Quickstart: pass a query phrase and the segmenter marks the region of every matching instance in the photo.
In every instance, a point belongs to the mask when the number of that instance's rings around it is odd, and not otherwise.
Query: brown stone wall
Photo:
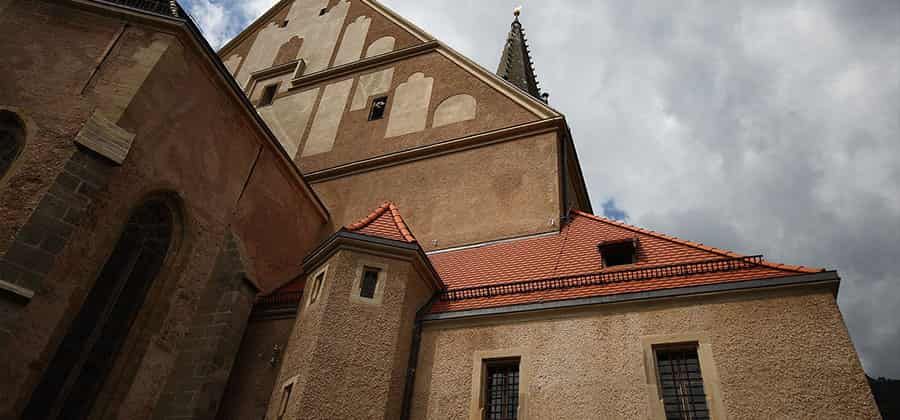
[[[276,157],[252,121],[181,28],[172,25],[161,29],[67,2],[13,1],[0,16],[0,54],[7,58],[0,62],[0,106],[15,109],[27,123],[28,137],[24,153],[0,188],[0,254],[7,254],[15,240],[53,256],[30,259],[24,268],[42,275],[31,301],[11,302],[2,294],[3,330],[0,340],[5,355],[0,364],[0,418],[18,418],[110,254],[132,210],[148,196],[163,191],[175,198],[182,210],[174,241],[162,271],[152,284],[94,408],[97,418],[149,419],[178,358],[202,323],[194,319],[203,304],[226,233],[234,229],[241,249],[249,247],[245,262],[252,281],[266,285],[300,274],[297,262],[285,263],[284,247],[300,253],[317,243],[325,222],[288,168],[289,161]],[[77,146],[72,142],[94,109],[114,109],[121,104],[123,113],[112,122],[136,136],[122,166]],[[166,39],[167,47],[146,77],[120,78],[112,75],[133,75],[158,40]],[[227,378],[232,355],[211,362],[216,364],[217,385],[208,388],[205,403],[216,402]],[[286,221],[266,251],[265,230],[257,229],[261,217]],[[221,311],[247,315],[251,292],[244,290]],[[33,211],[41,202],[48,202],[47,212]],[[23,232],[23,225],[41,228]],[[253,209],[268,208],[262,215]],[[55,205],[62,196],[64,206]]]
[[[291,317],[282,319],[268,319],[250,320],[239,351],[218,413],[217,420],[231,420],[260,419],[264,418],[277,377],[278,371],[295,319]],[[275,346],[279,347],[277,360],[274,367],[270,362],[275,354]]]
[[[263,293],[269,292],[295,278],[302,272],[302,259],[332,231],[331,225],[323,222],[323,217],[316,208],[316,203],[301,191],[297,180],[290,176],[286,165],[272,150],[262,150],[252,176],[248,181],[242,197],[235,210],[234,230],[242,240],[243,250],[248,259],[254,262],[248,269],[251,278],[255,280]]]
[[[336,225],[344,225],[358,221],[387,199],[395,202],[412,231],[425,249],[437,249],[509,237],[545,232],[558,229],[559,205],[559,183],[557,178],[556,135],[551,133],[386,168],[318,183],[312,186],[329,208]]]
[[[373,73],[389,68],[395,68],[390,90],[386,94],[389,98],[384,120],[368,121],[370,106],[358,111],[349,111],[355,91],[351,91],[332,151],[301,158],[299,154],[297,160],[303,172],[311,172],[367,158],[484,132],[513,126],[537,120],[536,116],[437,52],[430,53],[362,72],[355,76]],[[391,115],[397,86],[405,82],[415,73],[424,73],[425,77],[434,77],[434,82],[425,130],[394,137],[384,138]],[[477,100],[477,113],[475,119],[434,128],[431,126],[435,110],[445,99],[458,94],[469,94]],[[323,87],[347,77],[321,83],[316,87]],[[305,141],[298,150],[303,150]]]
[[[432,290],[418,275],[408,262],[351,251],[339,251],[327,260],[327,274],[321,294],[314,303],[307,305],[311,293],[308,289],[301,304],[301,311],[291,335],[276,385],[271,398],[267,419],[276,419],[281,406],[283,386],[293,380],[292,396],[284,419],[399,419],[413,327],[416,311],[430,299]],[[353,287],[363,265],[382,268],[385,274],[385,286],[381,302],[376,304],[359,302]]]
[[[724,407],[730,420],[772,418],[799,419],[838,418],[879,419],[862,369],[830,289],[787,289],[633,304],[599,306],[526,315],[440,323],[426,323],[418,365],[412,419],[469,419],[475,353],[510,350],[521,353],[525,402],[521,418],[650,418],[649,386],[656,386],[645,375],[643,338],[661,335],[699,334],[708,337]]]

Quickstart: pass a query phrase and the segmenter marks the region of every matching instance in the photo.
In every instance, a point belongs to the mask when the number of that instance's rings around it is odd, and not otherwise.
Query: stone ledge
[[[34,291],[2,280],[0,280],[0,294],[11,296],[16,300],[26,303],[30,301],[34,297],[35,293]]]

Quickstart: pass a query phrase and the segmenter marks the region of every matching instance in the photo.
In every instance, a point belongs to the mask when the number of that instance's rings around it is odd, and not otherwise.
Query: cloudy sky
[[[867,372],[875,376],[900,377],[900,75],[900,2],[893,0],[748,0],[744,1],[506,0],[384,0],[385,4],[487,68],[495,70],[515,5],[524,5],[522,20],[532,49],[540,85],[551,94],[551,105],[566,114],[572,128],[596,212],[689,239],[750,254],[762,253],[774,261],[838,269],[843,279],[838,301]],[[275,0],[184,0],[214,46],[219,46],[273,4]]]

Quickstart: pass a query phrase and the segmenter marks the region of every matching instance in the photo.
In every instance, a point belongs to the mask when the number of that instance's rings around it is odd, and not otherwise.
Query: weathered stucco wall
[[[322,419],[399,419],[415,312],[430,299],[432,292],[408,262],[363,253],[341,250],[327,260],[325,282],[315,302],[310,304],[311,286],[307,286],[299,315],[287,347],[278,380],[272,394],[267,419],[276,419],[281,409],[284,387],[292,382],[292,394],[287,406],[285,418]],[[380,304],[360,301],[354,282],[362,273],[362,266],[381,268],[384,278]],[[318,269],[311,272],[307,282],[316,275]]]
[[[310,172],[389,153],[483,132],[499,129],[537,120],[536,116],[437,52],[432,52],[387,65],[364,71],[354,76],[353,90],[343,109],[338,132],[331,149],[318,154],[302,153],[308,139],[304,137],[297,160],[304,172]],[[438,124],[434,124],[436,110],[446,99],[462,94],[469,95],[476,101],[473,118],[451,123],[438,117]],[[352,103],[359,85],[359,77],[381,72],[387,70],[392,71],[388,90],[378,94],[366,95],[363,109],[353,110]],[[412,77],[418,73],[431,80],[430,92],[409,92],[414,98],[410,105],[411,109],[399,115],[396,107],[401,96],[397,89],[402,85],[409,85]],[[368,121],[372,100],[381,95],[389,97],[384,119]],[[337,82],[331,80],[309,88],[314,88]]]
[[[200,370],[205,371],[203,398],[184,403],[184,410],[216,408],[215,390],[223,387],[239,340],[229,336],[241,333],[254,289],[243,283],[239,294],[202,295],[217,278],[214,268],[229,232],[234,233],[242,251],[247,274],[261,285],[299,275],[299,266],[293,258],[316,244],[325,223],[288,169],[289,161],[277,159],[250,118],[180,28],[171,27],[164,31],[71,2],[14,1],[0,14],[1,68],[8,77],[0,78],[0,106],[17,111],[27,123],[28,137],[24,153],[0,186],[0,254],[6,253],[13,239],[19,240],[26,222],[47,230],[48,225],[64,233],[65,240],[53,240],[53,255],[36,248],[20,268],[42,274],[30,300],[13,302],[0,295],[3,312],[0,343],[7,351],[0,365],[0,418],[18,418],[90,290],[135,207],[154,192],[167,191],[182,208],[169,258],[150,288],[93,410],[97,418],[149,419],[180,353],[211,342],[182,374],[187,377]],[[129,151],[121,166],[74,144],[75,137],[94,111],[102,112],[114,124],[135,136]],[[35,223],[37,203],[42,202],[51,194],[87,206],[74,213],[63,208],[58,221]],[[206,305],[232,317],[195,320],[199,307]],[[264,229],[272,219],[283,221],[278,231]],[[244,268],[235,266],[228,276],[243,277]]]
[[[309,66],[306,74],[348,63],[370,55],[408,47],[422,42],[360,1],[332,0],[298,0],[287,3],[269,18],[239,37],[236,42],[227,46],[220,51],[221,57],[243,87],[251,73],[298,58],[303,58]],[[322,9],[328,10],[320,16]],[[387,42],[390,37],[394,42]],[[299,43],[300,48],[294,52]]]
[[[252,320],[248,325],[242,342],[216,419],[223,420],[261,419],[265,416],[269,402],[287,342],[294,324],[294,317],[285,319],[268,319]],[[274,356],[277,360],[274,367],[270,362]],[[276,357],[275,346],[279,348]]]
[[[558,229],[559,199],[557,172],[556,134],[550,133],[376,170],[313,184],[316,191],[329,208],[335,225],[345,225],[355,222],[369,214],[373,209],[385,201],[396,203],[408,225],[423,247],[429,250],[548,231]]]
[[[536,419],[561,418],[609,418],[640,419],[649,418],[648,386],[656,386],[645,375],[643,338],[664,335],[706,335],[718,375],[722,403],[729,419],[813,419],[830,418],[879,419],[862,369],[830,290],[820,289],[788,289],[631,304],[599,306],[582,309],[465,321],[426,323],[419,357],[412,419],[469,419],[475,353],[512,350],[521,354],[525,401],[521,418]]]

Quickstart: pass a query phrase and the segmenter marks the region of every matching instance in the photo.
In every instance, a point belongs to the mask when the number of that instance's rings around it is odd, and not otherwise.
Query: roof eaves
[[[625,303],[659,299],[666,299],[697,296],[728,292],[751,291],[769,288],[824,285],[830,285],[836,290],[840,282],[840,278],[835,271],[824,271],[815,273],[809,273],[787,276],[685,287],[589,297],[559,300],[547,302],[526,303],[503,306],[432,313],[423,317],[423,321],[446,321],[460,319],[517,314],[539,311],[570,309],[603,304]]]

